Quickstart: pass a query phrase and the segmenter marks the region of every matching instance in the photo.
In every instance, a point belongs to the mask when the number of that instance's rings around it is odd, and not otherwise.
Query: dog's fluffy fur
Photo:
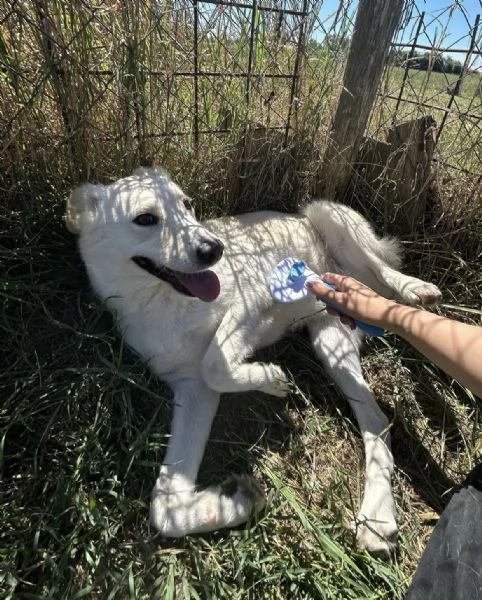
[[[437,301],[439,294],[437,287],[399,272],[399,249],[393,241],[376,237],[367,221],[349,207],[327,201],[313,201],[298,216],[264,211],[200,223],[195,218],[186,195],[161,169],[143,169],[106,187],[88,184],[74,190],[68,202],[66,221],[69,229],[79,234],[80,251],[95,290],[116,314],[123,337],[148,363],[153,372],[168,383],[174,394],[174,409],[169,446],[152,494],[150,521],[163,535],[175,537],[239,525],[264,506],[264,495],[251,477],[231,479],[230,484],[195,490],[197,474],[221,392],[257,390],[280,397],[288,392],[288,378],[278,365],[247,361],[255,349],[275,342],[290,328],[307,325],[315,350],[326,369],[348,398],[359,424],[366,451],[366,479],[364,499],[356,521],[358,546],[374,552],[387,553],[395,542],[397,527],[390,479],[393,466],[386,418],[378,407],[362,375],[359,356],[361,336],[321,310],[313,296],[293,304],[276,304],[269,295],[268,282],[276,264],[288,255],[303,259],[316,272],[334,271],[353,275],[384,295],[412,304]]]

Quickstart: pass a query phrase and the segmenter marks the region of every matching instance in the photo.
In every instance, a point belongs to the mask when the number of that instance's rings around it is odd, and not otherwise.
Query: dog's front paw
[[[400,286],[399,292],[404,302],[410,305],[421,305],[426,306],[436,304],[440,299],[442,294],[438,287],[430,283],[428,283],[416,278],[407,278],[407,281]]]
[[[233,475],[221,484],[220,488],[223,495],[237,502],[241,502],[242,505],[247,508],[247,514],[257,514],[266,506],[266,496],[264,490],[254,478],[248,475]]]
[[[265,366],[266,368],[266,376],[267,382],[260,387],[259,391],[275,396],[283,398],[289,393],[289,380],[287,375],[278,365],[270,364]]]
[[[200,491],[177,491],[161,489],[158,482],[153,490],[150,511],[150,519],[153,527],[166,537],[179,537],[190,534],[208,532],[227,527],[233,527],[245,522],[264,508],[266,501],[264,492],[257,482],[250,476],[232,476],[219,486],[210,487]]]

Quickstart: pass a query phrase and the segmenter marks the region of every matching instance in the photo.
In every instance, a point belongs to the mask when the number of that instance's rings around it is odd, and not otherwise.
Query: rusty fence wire
[[[341,87],[357,4],[354,0],[333,3],[320,0],[248,0],[244,3],[225,0],[84,0],[72,3],[61,0],[0,0],[0,160],[6,187],[39,172],[75,180],[93,177],[101,179],[126,171],[140,163],[161,161],[173,170],[188,161],[195,166],[223,155],[248,128],[274,132],[286,149],[292,132],[310,143],[314,151],[321,155]],[[377,137],[393,124],[423,114],[431,114],[437,123],[437,160],[455,170],[480,176],[482,111],[480,95],[481,18],[468,16],[461,3],[455,2],[433,14],[420,11],[414,3],[408,3],[404,21],[394,44],[368,130]],[[447,46],[443,42],[457,13],[466,16],[467,35]],[[448,73],[439,69],[440,56],[461,55],[462,71]],[[421,52],[428,62],[421,70]]]

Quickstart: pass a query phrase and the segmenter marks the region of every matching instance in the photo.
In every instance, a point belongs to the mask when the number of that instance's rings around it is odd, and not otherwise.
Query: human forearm
[[[455,321],[415,308],[398,305],[393,305],[388,312],[385,328],[397,333],[438,366],[477,395],[482,397],[482,328]]]
[[[405,339],[427,357],[457,380],[476,394],[482,397],[482,328],[445,318],[424,310],[399,304],[383,297],[353,278],[334,274],[326,274],[323,279],[337,287],[335,291],[316,281],[307,283],[308,288],[321,299],[327,298],[347,316],[341,315],[342,321],[351,327],[355,328],[355,319],[395,332]],[[334,310],[328,307],[329,313]]]

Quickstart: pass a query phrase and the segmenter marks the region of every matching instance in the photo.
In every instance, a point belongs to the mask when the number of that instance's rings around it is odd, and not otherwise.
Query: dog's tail
[[[318,200],[310,203],[302,212],[311,222],[324,242],[328,255],[332,260],[333,264],[340,267],[343,272],[354,276],[384,295],[391,295],[391,290],[387,289],[387,275],[395,269],[399,269],[401,262],[401,254],[399,246],[396,240],[389,238],[379,238],[374,232],[371,226],[359,213],[345,205],[325,200]]]

